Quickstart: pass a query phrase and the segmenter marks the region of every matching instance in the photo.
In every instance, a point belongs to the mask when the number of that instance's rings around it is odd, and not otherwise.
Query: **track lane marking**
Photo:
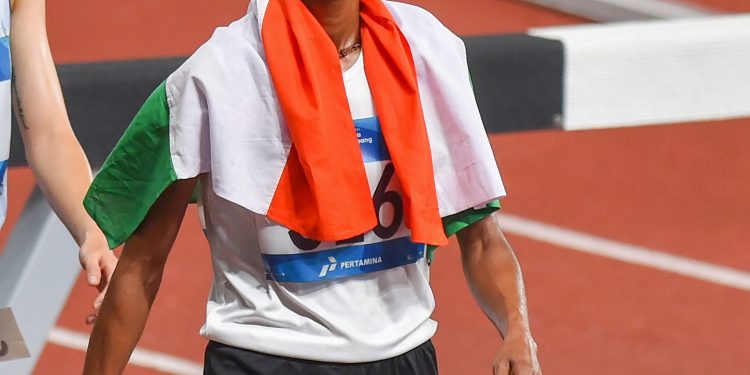
[[[136,348],[133,352],[128,363],[137,366],[152,369],[166,373],[180,375],[203,375],[203,365],[174,356],[140,348]],[[86,352],[88,344],[89,338],[88,334],[60,327],[55,327],[50,333],[48,337],[48,342],[66,348]]]
[[[572,230],[559,227],[510,214],[504,213],[499,215],[500,224],[504,232],[529,238],[541,242],[589,254],[595,255],[628,263],[647,267],[691,278],[746,291],[750,291],[750,273],[689,258],[674,255],[644,247],[619,242]]]

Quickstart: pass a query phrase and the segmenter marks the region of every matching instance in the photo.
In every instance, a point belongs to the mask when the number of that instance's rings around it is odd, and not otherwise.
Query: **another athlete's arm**
[[[99,375],[122,374],[129,358],[141,335],[160,285],[166,260],[172,247],[194,188],[196,179],[186,180],[178,180],[165,190],[150,210],[147,216],[138,229],[127,241],[112,279],[90,339],[84,369],[84,375]]]
[[[41,189],[52,207],[80,247],[79,258],[86,271],[88,284],[99,287],[102,293],[117,261],[114,255],[108,248],[105,238],[91,218],[85,212],[82,202],[92,178],[88,161],[71,128],[47,39],[45,20],[45,0],[16,0],[12,3],[11,42],[13,65],[13,102],[21,134],[25,145],[26,157]]]
[[[530,333],[525,292],[520,266],[514,253],[504,236],[493,214],[457,233],[457,237],[461,248],[463,268],[469,286],[475,298],[484,312],[494,324],[504,339],[504,344],[501,352],[495,359],[493,371],[495,375],[540,375],[541,371],[537,358],[536,345]]]

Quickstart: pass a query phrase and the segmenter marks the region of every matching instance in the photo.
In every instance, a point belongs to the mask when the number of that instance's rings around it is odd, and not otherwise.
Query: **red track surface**
[[[723,122],[572,133],[534,132],[492,136],[492,142],[510,194],[503,204],[506,212],[575,230],[749,271],[750,267],[746,244],[750,241],[750,186],[747,181],[750,164],[750,119]],[[532,323],[545,374],[749,374],[750,366],[746,346],[750,341],[750,299],[748,293],[643,267],[639,267],[511,236],[525,271]],[[50,38],[58,61],[67,62],[186,55],[209,35],[211,28],[244,12],[245,0],[224,1],[220,10],[200,1],[171,0],[118,3],[87,0],[72,2],[49,2]],[[163,286],[140,346],[201,363],[204,340],[196,334],[203,321],[211,261],[193,210],[188,215],[168,264]],[[449,375],[488,374],[492,357],[502,343],[470,297],[461,272],[456,244],[440,250],[433,272],[433,285],[439,304],[434,318],[440,322],[436,343],[442,373]],[[433,11],[458,33],[520,32],[529,27],[582,22],[576,19],[514,1],[476,0],[470,2],[427,0],[417,2]],[[84,353],[48,344],[35,374],[80,374]],[[77,331],[89,331],[82,323],[95,294],[79,280],[57,325]],[[10,208],[8,224],[0,236],[3,244],[34,181],[26,168],[10,170]],[[130,366],[126,374],[154,374],[158,372]]]
[[[696,5],[712,10],[719,12],[733,13],[750,12],[750,2],[741,0],[682,0],[682,2]]]

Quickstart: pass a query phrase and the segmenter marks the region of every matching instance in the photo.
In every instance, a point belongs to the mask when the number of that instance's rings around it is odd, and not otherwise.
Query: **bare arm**
[[[176,181],[160,196],[139,228],[126,243],[117,268],[115,272],[90,339],[83,375],[105,375],[122,373],[135,346],[140,338],[161,282],[165,264],[174,242],[195,185],[195,179]]]
[[[105,238],[83,208],[82,202],[92,178],[88,162],[71,128],[47,39],[45,20],[45,0],[15,0],[12,5],[11,42],[13,65],[13,103],[26,151],[26,157],[41,189],[52,207],[81,248],[79,256],[82,264],[86,269],[89,284],[104,289],[108,277],[115,268],[116,257],[108,250]],[[103,271],[104,282],[100,283]]]
[[[530,333],[525,292],[520,266],[514,253],[499,227],[495,215],[491,215],[456,234],[461,248],[463,268],[469,286],[475,298],[484,312],[497,328],[504,340],[503,350],[494,361],[494,374],[534,375],[541,374],[536,354],[536,345]]]

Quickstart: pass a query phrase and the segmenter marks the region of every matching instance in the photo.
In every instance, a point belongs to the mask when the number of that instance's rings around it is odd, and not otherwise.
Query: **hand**
[[[537,356],[537,346],[529,331],[516,333],[509,333],[504,340],[504,345],[502,350],[495,358],[493,362],[493,375],[542,375],[540,365]]]
[[[85,271],[87,283],[92,287],[96,287],[99,293],[93,304],[93,312],[86,319],[86,324],[93,324],[96,320],[102,302],[106,293],[108,285],[117,264],[117,259],[113,252],[109,250],[105,237],[97,230],[96,235],[88,236],[80,247],[79,254],[79,260]]]

